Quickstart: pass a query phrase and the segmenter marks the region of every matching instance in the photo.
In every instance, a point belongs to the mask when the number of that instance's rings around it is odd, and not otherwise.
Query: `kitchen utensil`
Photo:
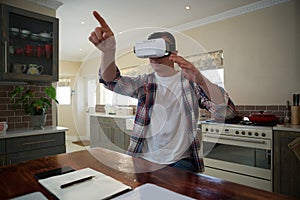
[[[52,32],[48,33],[49,32],[43,32],[39,34],[41,42],[42,41],[49,41],[52,37]]]
[[[0,133],[6,133],[6,131],[8,127],[8,126],[7,122],[3,121],[1,122],[0,123]]]
[[[289,117],[290,103],[288,100],[286,103],[285,115],[284,118],[284,123],[289,123],[290,119]]]
[[[293,106],[299,106],[300,96],[300,94],[293,94]]]
[[[45,44],[45,53],[46,59],[50,59],[52,55],[52,45],[50,44]]]
[[[16,50],[16,54],[19,55],[23,55],[24,53],[24,52],[23,48],[17,48]]]
[[[9,54],[14,54],[15,53],[14,48],[15,47],[11,44],[10,43],[9,50]]]
[[[37,46],[36,49],[36,55],[39,59],[40,58],[44,55],[44,50],[41,46]]]
[[[21,29],[21,36],[22,38],[26,38],[32,33],[28,30],[23,29],[22,31]]]
[[[27,72],[28,75],[41,75],[43,73],[44,69],[45,68],[41,65],[33,64],[29,64]]]
[[[24,64],[17,63],[13,65],[13,72],[16,73],[25,73],[27,69],[27,66]]]
[[[33,54],[33,49],[32,45],[26,45],[25,48],[25,55],[28,56],[32,56]]]
[[[278,121],[278,117],[271,113],[266,113],[263,111],[258,112],[260,113],[253,113],[249,116],[249,120],[254,123],[273,123]]]
[[[292,106],[291,109],[291,124],[296,125],[300,125],[300,106]]]
[[[35,41],[38,40],[39,36],[38,34],[32,33],[30,37],[31,39]]]
[[[19,29],[19,28],[12,27],[11,29],[10,27],[10,31],[11,31],[13,36],[15,36],[19,35],[20,30]]]

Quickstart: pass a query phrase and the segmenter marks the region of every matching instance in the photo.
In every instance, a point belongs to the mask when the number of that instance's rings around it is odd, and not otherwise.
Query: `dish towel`
[[[288,144],[288,146],[295,154],[299,161],[300,159],[300,137],[297,138],[293,140],[293,141]]]

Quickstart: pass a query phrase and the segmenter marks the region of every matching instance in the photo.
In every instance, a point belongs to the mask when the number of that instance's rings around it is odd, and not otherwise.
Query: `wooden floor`
[[[85,150],[90,148],[90,146],[83,146],[76,144],[72,143],[75,141],[70,140],[66,140],[66,151],[67,153],[77,151]]]

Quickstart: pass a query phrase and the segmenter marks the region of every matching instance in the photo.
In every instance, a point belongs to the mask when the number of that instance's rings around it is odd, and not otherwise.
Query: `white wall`
[[[66,133],[67,137],[72,140],[77,140],[79,137],[80,133],[77,129],[76,126],[76,122],[74,118],[74,116],[73,105],[76,104],[77,92],[76,95],[72,96],[71,99],[71,104],[69,105],[59,105],[57,106],[58,116],[58,125],[61,126],[66,127],[69,129]],[[64,61],[60,61],[59,65],[60,67],[59,74],[60,78],[64,77],[65,78],[70,78],[71,80],[70,84],[71,88],[71,89],[76,91],[76,84],[75,84],[77,77],[77,73],[80,67],[81,63],[79,62]]]
[[[202,47],[205,51],[224,50],[225,87],[237,105],[285,105],[286,100],[291,100],[291,94],[294,92],[300,92],[300,63],[297,57],[300,53],[299,34],[300,33],[299,26],[300,22],[299,1],[295,0],[234,17],[214,23],[184,31],[185,37],[177,34],[179,52],[183,55],[194,54],[183,49],[187,48],[194,49],[199,52]],[[140,64],[140,60],[136,60],[132,53],[124,53],[124,51],[118,59],[118,66],[127,67]],[[100,56],[99,58],[88,61],[88,64],[83,63],[83,66],[89,66],[89,70],[95,67],[94,71],[98,70]],[[198,47],[184,44],[181,38],[189,38],[200,46]]]
[[[300,91],[300,83],[299,79],[300,71],[300,67],[297,55],[299,55],[299,5],[296,6],[295,0],[289,2],[224,20],[219,22],[196,28],[191,30],[185,31],[186,34],[194,38],[208,50],[215,50],[220,49],[224,50],[225,86],[228,91],[237,104],[256,105],[285,104],[286,100],[291,100],[291,93]],[[295,12],[298,7],[298,13]],[[298,30],[295,29],[298,24]]]

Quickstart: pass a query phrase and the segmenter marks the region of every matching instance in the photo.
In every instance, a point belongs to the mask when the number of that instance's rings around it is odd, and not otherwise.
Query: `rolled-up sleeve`
[[[119,69],[117,67],[117,73],[115,79],[111,81],[107,81],[103,80],[100,69],[99,72],[98,76],[99,78],[99,82],[105,85],[105,88],[122,95],[129,96],[133,98],[138,98],[140,94],[141,88],[143,90],[146,79],[147,76],[143,75],[140,75],[136,77],[122,76]]]
[[[217,104],[212,101],[211,100],[205,93],[202,88],[198,85],[195,85],[198,96],[198,99],[199,107],[208,111],[216,118],[223,119],[228,119],[232,118],[236,116],[236,111],[234,103],[226,91],[222,87],[218,86],[220,90],[223,95],[224,101],[226,103],[222,104]]]

